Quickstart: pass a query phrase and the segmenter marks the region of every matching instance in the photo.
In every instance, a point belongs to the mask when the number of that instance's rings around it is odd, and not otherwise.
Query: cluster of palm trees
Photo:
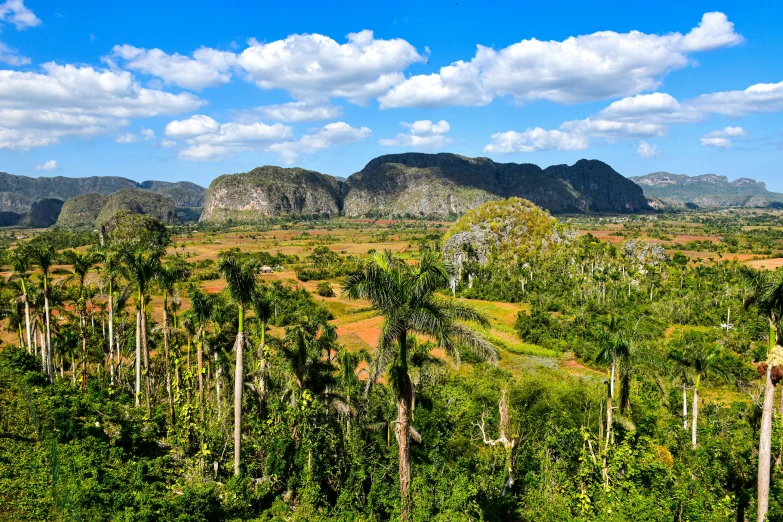
[[[267,388],[268,328],[280,304],[258,277],[261,266],[250,257],[231,252],[220,254],[218,269],[226,285],[226,292],[212,295],[187,282],[191,268],[181,257],[166,256],[165,245],[58,252],[51,246],[22,246],[11,253],[12,275],[9,281],[18,295],[5,310],[11,329],[18,333],[19,345],[40,358],[42,371],[52,380],[69,372],[74,383],[86,387],[90,371],[103,377],[112,387],[133,392],[136,407],[145,409],[149,419],[163,395],[170,425],[177,423],[175,404],[184,384],[192,382],[197,394],[200,423],[205,423],[207,377],[214,387],[218,417],[222,415],[221,373],[230,360],[220,348],[234,332],[233,423],[234,474],[240,474],[242,461],[243,397],[246,388],[252,391],[262,409]],[[462,302],[439,294],[452,277],[449,269],[433,252],[425,252],[413,265],[387,252],[373,255],[360,271],[344,279],[343,292],[348,298],[367,300],[384,318],[378,350],[372,361],[365,394],[381,376],[388,374],[397,399],[396,433],[399,443],[399,470],[403,520],[410,520],[411,436],[418,437],[411,420],[416,388],[409,367],[417,349],[417,335],[426,337],[458,362],[461,349],[470,349],[486,360],[497,361],[495,349],[466,326],[470,322],[487,325],[487,318]],[[303,318],[287,328],[283,338],[275,340],[274,347],[290,365],[294,402],[306,390],[317,393],[338,410],[348,411],[351,402],[329,390],[342,373],[333,364],[346,358],[339,351],[335,326],[322,318]],[[162,297],[160,325],[153,318],[152,296]],[[246,373],[246,351],[253,346],[254,369]],[[183,310],[180,293],[186,292],[190,306]],[[359,360],[345,362],[353,373]],[[205,357],[210,351],[214,358],[212,363]],[[193,369],[192,350],[196,351]]]

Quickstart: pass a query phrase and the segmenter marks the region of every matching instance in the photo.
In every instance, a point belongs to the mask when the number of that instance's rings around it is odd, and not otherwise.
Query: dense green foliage
[[[683,255],[671,257],[650,243],[631,237],[616,245],[572,233],[542,212],[529,228],[536,246],[556,232],[560,240],[543,248],[507,247],[481,260],[466,248],[460,269],[442,266],[435,232],[413,231],[407,236],[422,252],[354,258],[327,246],[329,239],[301,235],[299,241],[313,241],[301,258],[280,253],[225,250],[219,263],[164,252],[171,232],[149,217],[125,213],[104,230],[103,247],[97,234],[53,230],[16,245],[22,255],[4,255],[11,277],[0,286],[2,321],[17,340],[0,348],[0,520],[218,521],[222,520],[375,521],[400,519],[401,509],[397,428],[401,398],[410,401],[411,520],[562,521],[755,520],[757,469],[763,389],[756,362],[770,362],[768,318],[780,308],[773,291],[782,280],[779,272],[764,276],[734,261],[694,262]],[[289,281],[267,282],[247,275],[263,266],[325,271],[327,278],[341,277],[350,297],[365,297],[385,320],[379,347],[372,354],[343,348],[327,304]],[[465,347],[474,331],[482,336],[489,324],[471,306],[485,306],[520,302],[503,333],[530,347],[530,353],[514,352],[510,342],[497,347],[499,364],[483,362]],[[772,473],[769,521],[783,518],[783,415],[776,397],[772,436]],[[244,324],[241,461],[235,478],[232,431],[237,329]],[[209,293],[196,285],[201,272],[248,283]],[[51,377],[41,357],[46,320],[45,295],[53,311]],[[446,235],[447,240],[481,222],[496,223],[498,208],[493,204],[474,213],[482,218]],[[26,347],[25,302],[30,306],[34,345]],[[463,363],[458,368],[439,355],[438,346]],[[317,293],[335,292],[334,282],[321,281]],[[236,279],[224,259],[231,259],[244,271]],[[506,216],[523,223],[528,211]],[[514,245],[525,235],[513,225]],[[367,386],[370,371],[380,378]]]

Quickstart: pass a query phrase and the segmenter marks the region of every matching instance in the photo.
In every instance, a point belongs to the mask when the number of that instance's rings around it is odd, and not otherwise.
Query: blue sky
[[[783,28],[782,2],[513,2],[446,1],[369,3],[365,2],[222,2],[61,2],[0,0],[0,171],[28,175],[121,175],[132,179],[189,180],[206,186],[214,177],[267,164],[299,166],[339,176],[350,176],[377,155],[407,151],[448,152],[544,166],[590,158],[604,160],[625,176],[662,170],[691,174],[713,173],[764,180],[772,190],[783,191]]]

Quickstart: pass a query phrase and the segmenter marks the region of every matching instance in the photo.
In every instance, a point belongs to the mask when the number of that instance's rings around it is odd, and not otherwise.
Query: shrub
[[[318,284],[316,289],[316,293],[320,296],[325,297],[333,297],[336,295],[331,286],[329,282],[323,281]]]

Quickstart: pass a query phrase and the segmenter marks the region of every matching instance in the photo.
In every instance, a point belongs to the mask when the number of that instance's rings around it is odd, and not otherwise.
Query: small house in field
[[[267,266],[262,266],[260,270],[262,274],[266,274],[274,272],[273,271],[273,269],[271,267]]]

